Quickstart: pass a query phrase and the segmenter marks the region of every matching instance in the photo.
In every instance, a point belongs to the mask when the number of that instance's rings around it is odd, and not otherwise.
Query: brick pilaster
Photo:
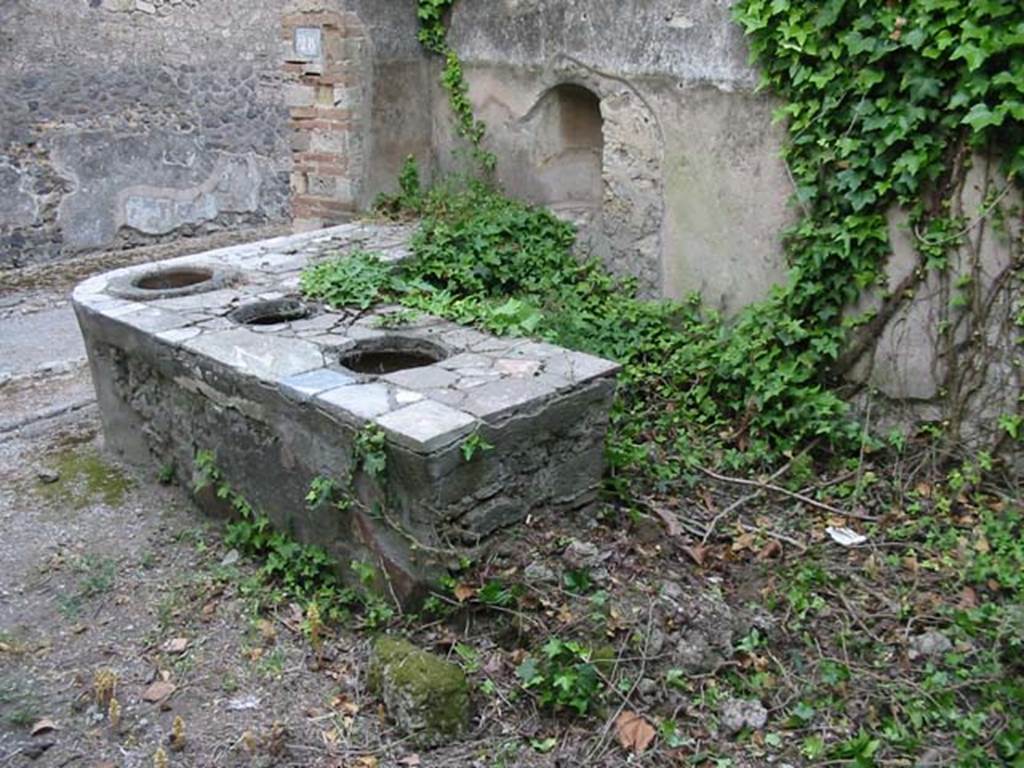
[[[285,74],[284,98],[289,110],[293,167],[291,177],[291,197],[294,226],[297,231],[314,229],[348,220],[357,209],[365,159],[364,138],[360,126],[367,110],[365,81],[370,75],[369,42],[360,19],[353,13],[332,8],[329,0],[299,0],[282,17],[283,70]],[[297,30],[302,30],[307,41],[319,37],[318,51],[300,51],[297,42]]]

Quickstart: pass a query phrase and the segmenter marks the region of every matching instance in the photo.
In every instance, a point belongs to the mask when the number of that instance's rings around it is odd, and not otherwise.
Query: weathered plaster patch
[[[38,212],[38,207],[35,199],[26,188],[27,184],[25,176],[19,169],[0,160],[0,227],[8,227],[29,226],[35,219]]]
[[[165,234],[187,224],[196,224],[212,220],[222,213],[254,212],[259,209],[261,178],[254,158],[225,158],[221,157],[210,177],[198,186],[184,189],[144,186],[128,187],[118,194],[118,220],[127,226],[148,234]],[[170,163],[165,160],[165,164],[186,168],[192,167],[192,163]]]

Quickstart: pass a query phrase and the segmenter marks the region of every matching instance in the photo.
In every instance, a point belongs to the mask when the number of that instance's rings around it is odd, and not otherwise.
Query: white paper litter
[[[851,547],[858,546],[867,542],[869,538],[846,527],[827,527],[826,531],[833,541],[844,547]]]
[[[246,695],[229,700],[226,705],[226,709],[230,711],[241,711],[259,709],[262,700],[256,695]]]

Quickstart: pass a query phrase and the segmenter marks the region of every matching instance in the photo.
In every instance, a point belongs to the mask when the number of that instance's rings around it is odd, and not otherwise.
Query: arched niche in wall
[[[600,98],[592,91],[577,84],[560,84],[548,90],[540,99],[534,110],[533,118],[534,132],[531,159],[537,187],[536,199],[567,218],[586,225],[599,212],[604,198],[603,168],[604,140]]]
[[[654,110],[637,84],[605,74],[565,54],[555,57],[540,76],[540,87],[530,109],[516,121],[515,142],[520,152],[502,168],[502,181],[516,194],[547,206],[578,225],[580,251],[601,258],[616,275],[636,277],[642,294],[653,297],[661,294],[664,204],[664,138]]]

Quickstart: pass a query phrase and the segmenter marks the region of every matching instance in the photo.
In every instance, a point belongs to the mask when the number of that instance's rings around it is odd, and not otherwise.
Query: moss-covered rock
[[[407,641],[385,636],[375,642],[370,670],[370,684],[372,689],[381,696],[391,720],[417,745],[423,747],[439,746],[462,736],[468,730],[470,714],[468,685],[463,671],[456,665],[418,648]]]

